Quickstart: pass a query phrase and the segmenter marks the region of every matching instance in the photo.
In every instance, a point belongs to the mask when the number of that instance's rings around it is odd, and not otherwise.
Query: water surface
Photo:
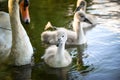
[[[114,1],[110,0],[93,0],[93,1],[87,8],[87,13],[92,14],[98,17],[98,24],[92,29],[86,33],[87,38],[88,42],[87,41],[87,46],[80,46],[75,48],[69,49],[68,50],[71,54],[72,55],[74,56],[72,64],[68,67],[67,68],[55,69],[48,67],[43,61],[40,57],[43,55],[46,47],[42,43],[40,40],[40,35],[44,30],[44,26],[48,23],[46,22],[51,21],[52,24],[56,26],[63,26],[67,27],[69,21],[71,21],[73,16],[73,12],[75,8],[75,5],[76,1],[74,0],[39,0],[33,1],[35,0],[30,0],[31,6],[30,4],[30,9],[31,21],[30,25],[25,25],[24,23],[24,26],[29,35],[30,39],[35,51],[34,58],[35,56],[35,66],[31,67],[30,66],[16,67],[11,66],[7,65],[1,65],[0,72],[0,79],[3,80],[54,80],[119,80],[120,78],[120,53],[120,24],[120,9],[119,0]],[[82,59],[83,63],[81,67],[77,61],[81,61],[80,56],[77,57],[76,54],[82,55]]]

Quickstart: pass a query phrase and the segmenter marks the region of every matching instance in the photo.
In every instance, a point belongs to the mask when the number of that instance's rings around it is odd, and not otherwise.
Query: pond
[[[41,58],[41,57],[44,53],[46,48],[42,43],[40,39],[40,35],[44,30],[44,28],[48,21],[50,21],[53,25],[57,26],[61,27],[59,26],[67,27],[69,22],[72,20],[73,16],[73,12],[76,6],[76,1],[74,0],[39,0],[33,1],[35,0],[30,0],[30,9],[31,23],[28,25],[23,24],[29,36],[34,49],[35,66],[32,67],[28,66],[16,67],[10,66],[5,64],[1,65],[0,72],[0,80],[51,80],[119,80],[120,78],[120,27],[120,1],[118,0],[93,0],[89,5],[87,8],[87,13],[95,15],[98,19],[97,25],[92,29],[86,33],[87,39],[87,46],[79,46],[76,48],[71,48],[67,50],[72,54],[75,54],[73,60],[72,64],[68,67],[64,68],[56,69],[48,67]],[[76,53],[83,54],[82,59],[83,63],[82,65],[80,64],[79,66],[79,60],[81,61],[80,57],[76,57]]]

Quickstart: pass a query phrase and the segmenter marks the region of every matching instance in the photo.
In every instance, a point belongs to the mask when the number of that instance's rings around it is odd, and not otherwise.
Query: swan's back
[[[9,53],[10,53],[11,47],[12,43],[11,45],[12,41],[12,33],[11,29],[10,22],[9,14],[1,11],[0,14],[0,59],[4,59],[8,57]]]
[[[49,47],[45,50],[45,52],[44,56],[40,57],[45,60],[46,64],[47,63],[53,64],[51,63],[52,61],[51,60],[53,59],[51,58],[55,56],[57,52],[57,48],[56,45],[53,45]]]
[[[58,47],[57,49],[56,45],[54,45],[50,46],[50,47],[46,49],[45,54],[40,58],[44,59],[45,63],[49,65],[51,67],[65,67],[69,65],[71,63],[72,59],[69,53],[65,50],[64,52],[66,60],[64,61],[62,60],[64,59],[59,59],[64,62],[62,64],[60,64],[58,63],[55,57],[56,53],[57,55],[57,51]]]
[[[41,41],[48,44],[56,44],[57,40],[59,34],[64,31],[65,32],[67,33],[67,39],[66,44],[72,43],[76,42],[77,37],[75,36],[77,35],[75,31],[74,33],[74,31],[63,28],[57,28],[57,30],[53,31],[46,31],[42,32],[41,37]]]
[[[0,27],[8,29],[11,29],[10,22],[10,18],[8,13],[1,11],[0,12]]]
[[[56,43],[56,41],[57,31],[45,31],[41,33],[41,41],[48,44],[52,44]]]

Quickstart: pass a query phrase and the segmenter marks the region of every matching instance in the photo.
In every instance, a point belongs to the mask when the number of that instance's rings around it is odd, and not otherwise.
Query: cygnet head
[[[58,33],[57,37],[58,35],[57,44],[58,47],[64,44],[65,44],[65,43],[67,40],[67,33],[64,31],[58,31]]]
[[[74,17],[74,21],[77,22],[82,22],[80,21],[85,22],[92,24],[92,22],[87,19],[85,12],[81,11],[77,11],[76,13],[75,11]]]
[[[86,8],[86,3],[87,5],[86,1],[82,0],[77,0],[77,3],[76,8],[74,12],[79,11],[82,9],[84,12]]]

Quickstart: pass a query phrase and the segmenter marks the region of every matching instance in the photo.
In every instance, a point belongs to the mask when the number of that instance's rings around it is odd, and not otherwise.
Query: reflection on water
[[[38,63],[40,64],[36,64],[33,68],[33,77],[37,80],[41,79],[44,80],[49,80],[47,79],[56,80],[66,80],[68,76],[67,75],[68,71],[69,73],[70,67],[60,68],[52,68],[47,65],[48,64],[42,63]],[[36,75],[36,73],[37,73],[37,74]]]
[[[13,67],[11,71],[12,75],[12,80],[31,80],[31,76],[32,68],[30,65],[24,65],[26,66],[14,67]]]
[[[111,1],[113,0],[93,0],[92,5],[86,8],[88,13],[96,15],[98,18],[99,24],[98,24],[92,29],[86,33],[87,39],[88,39],[87,46],[76,46],[75,48],[71,48],[67,49],[71,54],[73,57],[73,62],[69,67],[65,68],[58,69],[50,68],[44,63],[42,62],[44,61],[39,58],[44,54],[45,47],[42,46],[45,46],[41,44],[40,37],[41,32],[44,30],[44,27],[48,21],[57,26],[63,26],[67,27],[66,24],[67,23],[72,19],[76,1],[72,0],[39,0],[33,1],[35,0],[30,0],[31,4],[30,8],[31,16],[31,21],[30,25],[24,25],[30,37],[33,46],[35,50],[35,56],[34,54],[36,64],[31,70],[31,67],[26,66],[22,67],[12,67],[12,68],[6,65],[0,65],[1,66],[0,71],[0,79],[3,80],[49,80],[47,79],[54,80],[119,80],[120,78],[120,53],[120,48],[119,50],[120,42],[120,17],[119,19],[120,14],[120,10],[119,0],[117,4],[117,0]],[[1,3],[0,5],[0,11],[1,9]]]

